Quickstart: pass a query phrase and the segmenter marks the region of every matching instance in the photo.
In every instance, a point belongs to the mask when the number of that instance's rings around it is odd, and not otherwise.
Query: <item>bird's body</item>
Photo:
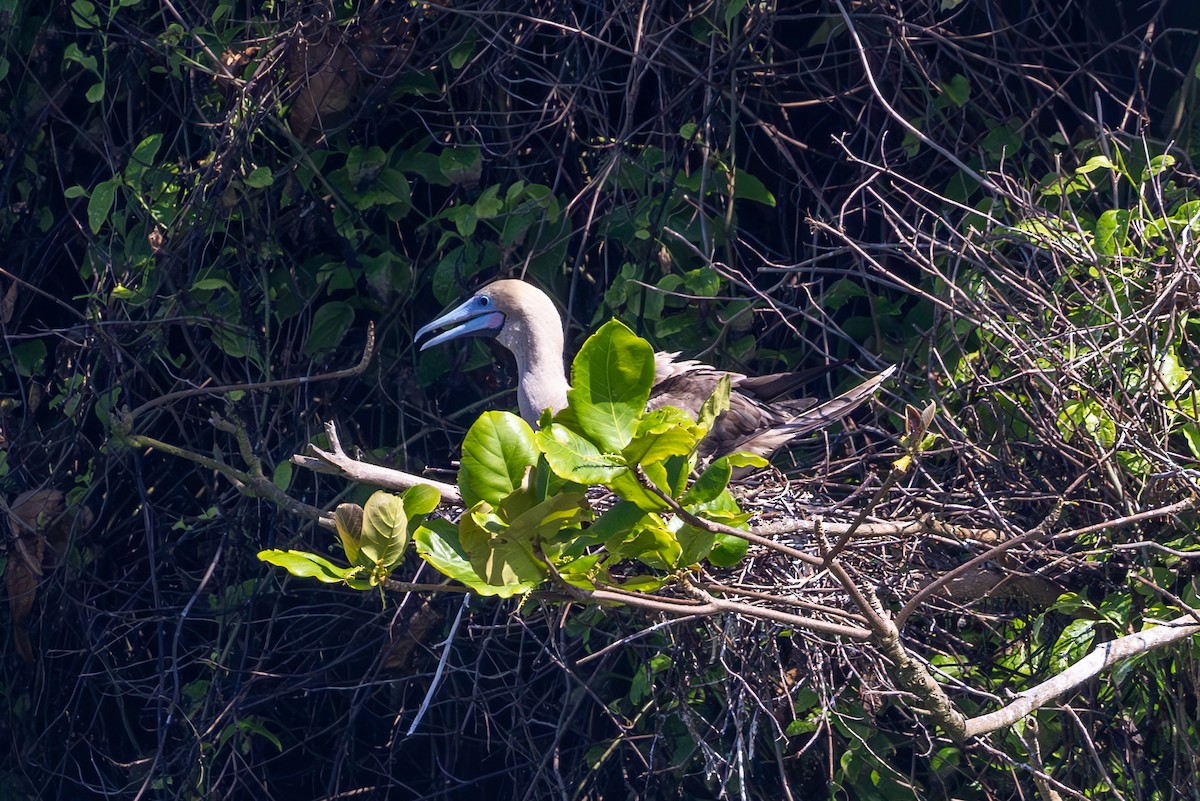
[[[895,368],[890,368],[831,400],[821,403],[811,398],[780,400],[780,396],[836,365],[815,370],[752,377],[718,369],[694,360],[681,360],[678,353],[655,353],[655,379],[648,406],[650,410],[672,405],[697,417],[704,402],[710,397],[724,374],[731,377],[730,408],[720,416],[702,445],[702,455],[720,455],[738,450],[767,456],[788,441],[833,423],[870,398]],[[508,279],[490,283],[461,305],[418,330],[416,339],[440,327],[455,326],[423,344],[422,349],[462,336],[492,335],[516,358],[518,375],[518,401],[522,417],[534,428],[543,409],[557,412],[567,405],[568,382],[564,368],[563,320],[546,293],[522,281]]]

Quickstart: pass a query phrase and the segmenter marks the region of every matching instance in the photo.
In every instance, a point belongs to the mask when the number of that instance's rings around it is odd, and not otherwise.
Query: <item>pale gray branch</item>
[[[296,465],[318,472],[337,475],[347,479],[391,490],[402,491],[420,484],[432,486],[440,492],[442,504],[462,504],[462,498],[456,486],[398,470],[354,459],[343,449],[334,423],[328,422],[325,427],[332,450],[326,451],[310,444],[317,458],[296,454],[291,461]]]
[[[1185,615],[1169,622],[1103,644],[1059,674],[1037,686],[1018,694],[1013,702],[996,711],[968,719],[965,726],[967,737],[983,734],[1014,724],[1031,712],[1052,702],[1119,661],[1190,637],[1200,632],[1200,626],[1191,615]]]

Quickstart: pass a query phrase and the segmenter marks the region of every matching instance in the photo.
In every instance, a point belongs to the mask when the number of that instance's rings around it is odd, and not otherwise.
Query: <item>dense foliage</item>
[[[511,369],[484,345],[416,352],[411,332],[485,279],[519,273],[552,291],[567,311],[575,345],[614,316],[657,346],[751,372],[799,368],[850,357],[864,372],[899,363],[886,415],[792,451],[795,488],[767,511],[795,515],[862,509],[899,453],[904,403],[936,403],[936,445],[871,503],[878,518],[936,521],[935,534],[865,538],[846,551],[855,575],[902,615],[904,639],[970,711],[985,711],[1109,641],[1195,607],[1195,498],[1200,449],[1194,378],[1200,357],[1200,197],[1197,186],[1200,9],[1193,3],[819,2],[793,8],[734,0],[697,4],[108,2],[0,2],[0,329],[0,496],[6,504],[7,641],[0,658],[0,794],[12,798],[621,797],[870,798],[1067,796],[1171,799],[1190,789],[1200,768],[1200,672],[1191,641],[1132,659],[1016,726],[958,746],[895,701],[886,661],[852,643],[731,616],[664,625],[642,610],[380,590],[370,570],[357,577],[371,592],[291,578],[256,559],[259,552],[324,554],[325,562],[382,565],[412,583],[435,581],[425,564],[394,549],[400,539],[436,551],[415,523],[437,500],[418,490],[395,503],[290,463],[331,419],[371,459],[414,471],[471,456],[487,432],[520,426],[504,412]],[[920,588],[1002,539],[1030,535],[986,567],[989,593],[940,594],[909,610]],[[481,473],[465,526],[510,526],[500,502],[530,478],[505,466]],[[337,538],[305,513],[356,502],[396,536]],[[814,577],[752,552],[744,579],[774,590],[831,592]],[[591,511],[544,475],[534,500],[582,531]],[[581,431],[516,432],[546,457]],[[694,553],[660,553],[660,571],[692,564],[720,540],[703,536]],[[357,370],[370,321],[380,333],[369,363]],[[720,515],[746,522],[720,485]],[[619,464],[608,475],[578,477],[620,488]],[[680,468],[661,485],[686,498]]]

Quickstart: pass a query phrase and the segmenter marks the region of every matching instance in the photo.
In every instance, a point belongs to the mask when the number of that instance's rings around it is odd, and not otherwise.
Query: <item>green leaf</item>
[[[260,166],[251,171],[244,179],[244,183],[251,188],[264,188],[269,186],[274,182],[274,178],[271,169],[265,166]]]
[[[723,21],[727,27],[731,22],[747,5],[747,0],[730,0],[723,13]]]
[[[313,316],[313,320],[304,349],[305,355],[311,357],[336,347],[340,343],[354,321],[354,310],[349,304],[339,301],[333,301],[322,305]]]
[[[481,595],[495,595],[495,590],[482,581],[471,565],[470,561],[459,540],[458,528],[444,519],[433,519],[418,527],[414,533],[413,538],[416,549],[421,558],[444,575],[473,589]]]
[[[476,45],[476,40],[474,35],[457,44],[450,52],[448,58],[451,68],[455,70],[461,69],[467,62],[474,53]]]
[[[1189,371],[1183,366],[1174,350],[1170,350],[1160,358],[1155,366],[1155,373],[1152,377],[1153,386],[1158,393],[1172,395],[1178,391],[1191,376]]]
[[[717,534],[714,545],[707,557],[708,561],[716,567],[732,567],[742,561],[749,549],[749,541],[729,534]]]
[[[738,169],[734,174],[734,198],[751,200],[770,207],[776,207],[776,199],[759,178],[743,170]]]
[[[664,407],[647,413],[638,423],[634,438],[622,452],[625,462],[630,465],[639,464],[643,466],[662,461],[674,456],[686,456],[693,451],[706,431],[698,427],[687,413],[674,407]]]
[[[1143,182],[1147,181],[1151,177],[1159,175],[1165,171],[1171,169],[1176,163],[1176,158],[1169,154],[1163,154],[1152,158],[1142,177]],[[1198,62],[1198,68],[1200,68],[1200,62]]]
[[[476,574],[491,590],[490,594],[506,597],[531,591],[545,579],[547,572],[545,565],[533,554],[532,541],[516,532],[511,532],[486,501],[482,501],[461,517],[459,525],[459,540]]]
[[[706,432],[711,431],[716,419],[730,408],[731,382],[731,375],[725,372],[718,381],[714,391],[701,407],[698,423]]]
[[[152,166],[163,141],[163,134],[153,134],[143,139],[134,149],[125,172],[127,177],[133,179],[145,172],[148,167]]]
[[[946,98],[956,107],[960,108],[964,106],[969,99],[971,94],[971,87],[970,82],[967,77],[961,74],[955,74],[948,83],[941,83],[940,86]]]
[[[415,519],[428,514],[438,507],[441,501],[440,492],[432,486],[425,484],[418,484],[405,491],[402,496],[405,513],[410,522],[410,529]]]
[[[213,291],[222,289],[237,293],[232,285],[227,279],[220,277],[208,277],[195,281],[191,287],[192,291]]]
[[[509,521],[508,537],[530,541],[554,542],[566,536],[572,537],[578,534],[581,524],[591,518],[591,508],[587,505],[586,496],[581,492],[560,492],[533,506]]]
[[[39,372],[47,354],[46,344],[40,338],[16,343],[10,347],[15,369],[18,375],[28,378]]]
[[[647,512],[630,501],[622,499],[606,511],[573,542],[567,553],[582,552],[583,548],[602,543],[624,532],[628,532],[646,516]]]
[[[624,537],[619,541],[606,543],[606,549],[616,557],[637,559],[652,568],[660,570],[671,570],[678,566],[682,550],[674,535],[666,526],[660,516],[653,514],[646,516],[640,524],[636,526],[631,536]]]
[[[553,423],[536,433],[537,446],[545,456],[552,471],[561,479],[581,484],[609,484],[617,475],[627,471],[623,458],[614,454],[603,453],[591,442],[560,423]]]
[[[107,219],[115,201],[117,189],[120,183],[118,178],[114,177],[100,183],[92,190],[87,209],[89,227],[93,234],[98,234]]]
[[[709,502],[718,497],[726,488],[732,476],[732,467],[727,457],[722,457],[713,461],[704,471],[679,501],[685,506]]]
[[[682,549],[677,563],[678,567],[686,567],[697,564],[711,552],[716,539],[716,534],[685,523],[675,533],[675,537]]]
[[[648,512],[665,511],[669,506],[659,496],[643,486],[636,475],[629,469],[617,474],[608,482],[608,486],[621,497],[636,504],[640,508]],[[670,482],[662,463],[653,463],[642,468],[651,482],[670,496]]]
[[[508,412],[490,411],[481,415],[471,427],[464,440],[461,464],[458,476],[459,486],[465,505],[473,506],[481,500],[496,504],[520,485],[527,468],[535,464],[538,456],[532,429],[519,417]]]
[[[98,103],[103,99],[105,92],[105,85],[103,80],[92,85],[85,93],[85,97],[89,103]]]
[[[572,370],[573,386],[568,395],[569,403],[582,432],[601,448],[612,453],[620,452],[631,440],[648,399],[655,375],[653,348],[619,321],[611,320],[586,341],[574,361]]]
[[[438,162],[441,173],[452,185],[460,185],[473,183],[479,180],[482,172],[482,164],[480,148],[475,146],[462,146],[460,147],[448,147],[439,154]]]
[[[316,554],[302,551],[269,549],[260,551],[257,555],[260,560],[283,568],[293,575],[304,578],[314,578],[324,583],[344,583],[360,570],[356,567],[352,568],[343,568]]]
[[[1067,404],[1055,423],[1066,442],[1078,431],[1084,432],[1104,448],[1112,447],[1116,439],[1116,426],[1113,420],[1098,402],[1088,399]]]
[[[273,473],[272,482],[277,488],[286,491],[290,485],[293,474],[293,463],[289,460],[285,460],[277,465]]]
[[[1200,426],[1194,423],[1186,423],[1181,426],[1180,430],[1183,435],[1194,458],[1200,459]]]
[[[397,564],[402,557],[408,538],[408,523],[403,500],[400,496],[383,491],[376,491],[368,500],[364,508],[361,538],[359,542],[360,557],[369,564],[385,571]]]
[[[1081,175],[1090,173],[1098,169],[1116,170],[1117,166],[1107,157],[1102,155],[1098,155],[1089,159],[1086,163],[1075,170],[1075,173]]]
[[[1123,209],[1111,209],[1102,213],[1096,222],[1095,233],[1095,242],[1096,250],[1103,255],[1111,256],[1119,254],[1126,245],[1130,226],[1131,214],[1129,210]]]

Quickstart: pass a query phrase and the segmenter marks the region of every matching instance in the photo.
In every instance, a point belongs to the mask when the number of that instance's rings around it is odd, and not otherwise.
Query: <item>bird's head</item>
[[[519,280],[505,279],[488,284],[460,305],[416,331],[415,340],[441,328],[450,328],[422,344],[421,350],[458,338],[473,336],[491,336],[516,355],[519,362],[538,348],[556,347],[560,370],[563,335],[561,318],[554,304],[546,294],[532,285]]]

